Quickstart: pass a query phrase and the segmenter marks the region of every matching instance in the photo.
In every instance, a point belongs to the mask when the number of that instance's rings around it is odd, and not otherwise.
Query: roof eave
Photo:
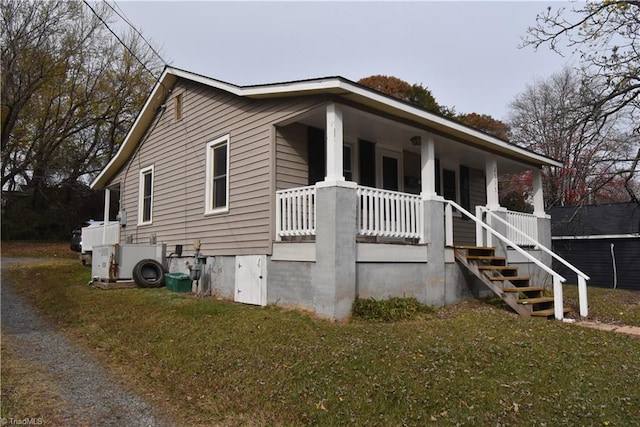
[[[416,117],[426,126],[469,141],[479,146],[507,154],[533,164],[544,166],[563,167],[562,163],[558,161],[522,148],[508,142],[469,127],[465,125],[429,112],[398,100],[379,94],[343,81],[343,85],[349,85],[348,91],[356,95],[362,103],[368,104],[367,99],[375,102],[380,110],[399,111],[405,113],[404,117],[416,121]]]
[[[408,119],[441,132],[470,142],[478,146],[515,158],[532,165],[562,167],[562,163],[530,151],[446,118],[442,117],[386,95],[376,92],[340,77],[331,77],[319,79],[252,86],[238,86],[187,71],[167,66],[158,82],[157,82],[117,153],[91,184],[91,189],[100,189],[105,187],[113,176],[126,162],[147,130],[155,115],[178,78],[183,78],[225,91],[241,97],[261,98],[309,95],[326,93],[347,97],[359,103],[391,114],[397,117]]]

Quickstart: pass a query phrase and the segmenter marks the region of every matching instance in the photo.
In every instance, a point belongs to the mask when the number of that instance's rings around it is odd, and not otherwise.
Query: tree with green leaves
[[[1,185],[6,195],[19,191],[30,196],[32,210],[43,209],[53,203],[64,209],[65,200],[52,200],[52,195],[66,194],[52,189],[66,189],[67,200],[92,178],[117,151],[156,79],[148,70],[153,70],[159,75],[161,64],[137,33],[132,32],[116,37],[107,26],[111,10],[104,4],[91,5],[75,1],[46,2],[22,0],[5,0],[0,3],[1,81],[2,164]],[[5,220],[13,202],[3,197]]]

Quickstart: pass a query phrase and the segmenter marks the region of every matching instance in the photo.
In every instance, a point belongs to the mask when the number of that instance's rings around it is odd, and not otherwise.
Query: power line
[[[157,83],[161,83],[158,78],[138,57],[131,49],[128,45],[124,43],[120,37],[112,30],[108,24],[95,10],[88,2],[87,0],[83,0],[83,2],[92,12],[103,24],[107,29],[118,41],[142,66],[147,72],[153,76]]]
[[[148,40],[144,36],[127,18],[123,10],[115,3],[114,3],[116,7],[121,11],[119,12],[106,0],[105,0],[105,4],[114,12],[132,29],[136,32],[147,45],[150,49],[161,61],[164,65],[168,65],[164,58],[159,54]]]

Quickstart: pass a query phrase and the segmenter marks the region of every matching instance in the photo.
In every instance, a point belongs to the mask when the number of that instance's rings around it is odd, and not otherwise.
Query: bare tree
[[[109,17],[109,9],[97,5],[91,11],[81,2],[48,2],[13,0],[2,2],[0,6],[2,29],[0,35],[2,46],[2,189],[13,189],[18,183],[31,187],[35,196],[48,186],[72,183],[100,169],[119,146],[155,80],[146,70],[150,68],[159,70],[159,63],[132,32],[118,40],[104,26]]]
[[[640,133],[640,1],[624,1],[612,0],[579,2],[571,9],[549,7],[537,16],[537,25],[529,28],[527,34],[523,39],[524,46],[532,46],[536,49],[546,45],[552,50],[561,54],[568,50],[578,58],[580,71],[583,84],[591,90],[590,110],[585,110],[582,120],[596,122],[603,127],[612,115],[618,120],[624,119],[637,138]],[[627,174],[625,184],[631,198],[638,201],[638,194],[634,191],[640,156],[640,147],[631,158],[631,167]]]
[[[620,194],[612,188],[621,185],[620,179],[629,173],[638,138],[632,135],[622,113],[610,114],[606,121],[585,120],[592,108],[593,90],[573,70],[566,69],[544,80],[536,81],[515,97],[510,106],[509,124],[512,132],[512,142],[563,162],[564,167],[543,169],[545,187],[545,201],[548,206],[581,204],[591,195],[604,197],[608,194]]]
[[[62,238],[80,221],[95,215],[94,210],[100,203],[86,185],[117,151],[161,70],[161,62],[136,31],[120,34],[111,31],[110,18],[113,9],[106,3],[70,1],[4,0],[0,3],[1,95],[1,131],[2,238]]]

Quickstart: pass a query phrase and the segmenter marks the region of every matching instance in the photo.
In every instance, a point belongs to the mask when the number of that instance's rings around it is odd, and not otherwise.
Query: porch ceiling
[[[468,143],[459,142],[441,135],[435,135],[426,130],[351,107],[343,106],[343,118],[344,142],[351,143],[361,139],[376,143],[379,147],[391,150],[412,152],[420,155],[420,146],[411,145],[410,139],[415,136],[421,136],[423,141],[430,136],[434,136],[436,156],[442,161],[455,164],[459,163],[474,168],[484,170],[486,158],[496,158],[500,173],[519,172],[532,169],[531,165],[504,156],[499,153],[490,152],[473,146]],[[312,127],[324,129],[326,124],[326,114],[324,108],[318,108],[297,121]]]

